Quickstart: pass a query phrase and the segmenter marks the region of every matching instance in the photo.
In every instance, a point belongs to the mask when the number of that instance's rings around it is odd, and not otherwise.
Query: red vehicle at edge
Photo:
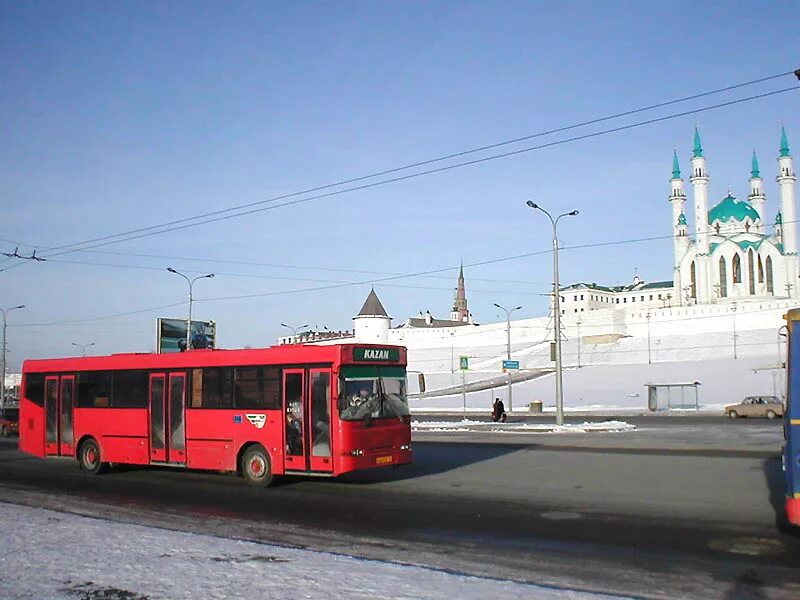
[[[406,394],[406,348],[394,346],[344,344],[327,346],[293,345],[241,350],[200,350],[171,354],[120,354],[96,357],[30,360],[24,362],[20,406],[20,450],[40,457],[75,456],[83,470],[96,475],[110,464],[167,465],[195,469],[235,471],[253,485],[269,485],[275,475],[294,474],[333,476],[360,469],[407,464],[412,461],[410,423]]]

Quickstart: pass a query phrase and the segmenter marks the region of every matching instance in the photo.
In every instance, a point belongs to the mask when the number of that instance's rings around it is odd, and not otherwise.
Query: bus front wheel
[[[241,472],[248,484],[255,487],[267,487],[272,483],[273,478],[269,456],[265,450],[261,445],[253,445],[246,450],[242,458]]]
[[[101,461],[101,455],[99,446],[95,440],[90,438],[85,441],[81,444],[78,457],[80,468],[87,473],[94,475],[101,474],[107,470],[108,464]]]

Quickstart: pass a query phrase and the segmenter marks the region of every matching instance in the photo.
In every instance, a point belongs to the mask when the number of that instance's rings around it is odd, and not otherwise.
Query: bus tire
[[[728,418],[734,419],[738,418],[738,414],[735,410],[731,410],[728,415],[730,417]]]
[[[78,457],[79,464],[81,469],[91,475],[97,475],[105,472],[108,468],[108,463],[101,462],[101,454],[99,446],[93,438],[89,438],[84,441],[79,448]]]
[[[0,435],[2,435],[2,437],[6,438],[10,436],[10,432],[8,428],[4,425],[0,430]]]
[[[766,417],[771,420],[774,420],[776,416],[776,413],[772,410],[768,410],[766,413]]]
[[[254,444],[247,449],[242,458],[241,471],[242,475],[248,484],[254,487],[267,487],[272,484],[273,478],[270,459],[268,454],[260,444]]]

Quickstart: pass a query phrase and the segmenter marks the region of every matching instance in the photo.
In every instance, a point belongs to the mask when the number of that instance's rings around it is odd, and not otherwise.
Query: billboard
[[[158,318],[157,323],[157,335],[156,352],[161,353],[181,352],[186,350],[186,319],[178,319]],[[212,321],[192,321],[192,332],[191,343],[193,349],[215,348],[216,343],[216,324]]]

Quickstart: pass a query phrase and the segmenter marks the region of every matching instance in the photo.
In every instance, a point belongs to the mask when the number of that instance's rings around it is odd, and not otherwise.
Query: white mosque
[[[676,150],[673,155],[673,165],[669,201],[672,206],[673,262],[672,280],[648,282],[636,277],[631,285],[609,286],[578,282],[561,288],[562,314],[569,315],[607,309],[659,308],[732,303],[743,300],[778,299],[794,300],[800,298],[800,262],[798,258],[795,194],[795,176],[786,133],[782,127],[779,148],[777,180],[779,188],[779,201],[772,226],[767,230],[766,195],[757,157],[754,150],[749,181],[750,191],[747,200],[736,199],[730,193],[709,210],[709,175],[699,133],[695,128],[689,180],[692,186],[694,235],[690,235],[685,205],[687,201]]]
[[[705,304],[730,300],[773,297],[800,298],[800,271],[797,252],[797,230],[795,200],[795,176],[786,133],[782,127],[779,151],[777,181],[779,188],[779,204],[775,209],[774,223],[768,232],[766,221],[766,196],[757,158],[754,150],[749,181],[750,191],[747,201],[736,199],[730,193],[709,210],[708,205],[709,176],[699,134],[695,129],[690,178],[694,208],[694,236],[689,236],[685,209],[686,197],[677,154],[674,153],[670,197],[674,238],[673,297],[678,305]]]

